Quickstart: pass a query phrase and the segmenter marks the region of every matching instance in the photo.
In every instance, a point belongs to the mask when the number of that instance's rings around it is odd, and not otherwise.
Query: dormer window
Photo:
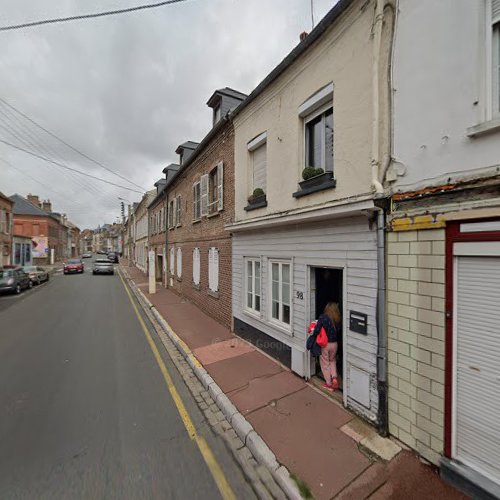
[[[221,108],[220,104],[216,106],[215,106],[213,110],[213,125],[214,125],[220,121],[221,117]]]
[[[182,151],[179,156],[179,164],[182,165],[183,165],[183,159],[184,155]]]

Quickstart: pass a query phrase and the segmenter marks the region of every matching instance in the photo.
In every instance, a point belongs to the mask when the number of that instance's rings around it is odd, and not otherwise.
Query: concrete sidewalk
[[[466,498],[441,481],[434,469],[422,463],[409,451],[401,451],[392,441],[383,439],[369,426],[342,407],[339,403],[232,333],[173,292],[162,287],[157,287],[157,294],[148,294],[147,276],[135,267],[130,267],[123,258],[120,263],[123,269],[188,347],[223,391],[264,440],[280,462],[305,483],[304,489],[317,499],[346,498]]]

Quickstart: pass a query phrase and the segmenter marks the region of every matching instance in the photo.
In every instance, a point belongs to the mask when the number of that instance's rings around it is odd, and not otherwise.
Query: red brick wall
[[[24,215],[14,215],[14,236],[25,236],[34,237],[32,236],[48,237],[48,246],[55,249],[55,256],[56,260],[62,258],[62,248],[63,244],[60,238],[60,224],[55,220],[47,217]],[[36,234],[35,226],[38,226],[38,234]]]
[[[231,328],[232,310],[232,248],[230,234],[223,227],[234,220],[234,133],[232,123],[227,123],[219,131],[202,152],[167,189],[167,201],[180,194],[182,202],[181,226],[168,230],[167,266],[168,282],[176,292],[185,297],[224,326]],[[223,187],[223,210],[210,217],[202,217],[201,221],[193,223],[193,203],[192,188],[194,183],[200,180],[200,176],[209,173],[221,160],[224,164]],[[219,249],[219,289],[216,297],[209,292],[208,283],[208,250],[211,246]],[[175,247],[175,263],[177,264],[177,248],[182,248],[182,276],[180,281],[177,277],[177,265],[175,267],[176,274],[171,276],[169,258],[171,245]],[[200,284],[197,288],[193,282],[193,250],[196,246],[200,249]]]

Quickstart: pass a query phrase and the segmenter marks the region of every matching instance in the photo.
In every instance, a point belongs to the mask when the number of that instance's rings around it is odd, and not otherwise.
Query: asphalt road
[[[88,269],[84,275],[55,275],[48,284],[15,298],[0,296],[0,499],[100,499],[221,498],[216,483],[195,442],[189,437],[121,281],[118,276],[93,276]],[[220,438],[213,434],[177,371],[156,336],[151,333],[198,433],[206,439],[237,498],[255,498],[232,456]]]

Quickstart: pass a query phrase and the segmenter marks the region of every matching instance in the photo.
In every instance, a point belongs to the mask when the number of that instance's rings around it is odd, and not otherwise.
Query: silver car
[[[114,267],[112,262],[108,259],[96,259],[93,264],[92,273],[93,275],[98,274],[109,274],[113,275],[114,273]]]
[[[23,271],[28,275],[30,279],[33,284],[39,284],[45,282],[49,280],[49,272],[41,267],[37,266],[23,266]]]

